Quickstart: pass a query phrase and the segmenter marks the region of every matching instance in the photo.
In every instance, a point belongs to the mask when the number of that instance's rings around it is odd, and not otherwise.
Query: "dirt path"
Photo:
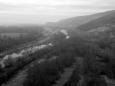
[[[64,69],[64,73],[61,74],[61,78],[58,80],[57,81],[55,85],[52,86],[62,86],[68,81],[72,74],[76,66],[76,61],[71,67],[67,68]]]
[[[19,73],[13,78],[5,84],[1,85],[4,86],[23,86],[23,81],[25,80],[27,75],[26,70],[22,71]]]
[[[21,70],[12,78],[6,83],[1,86],[23,86],[23,83],[26,78],[27,74],[27,72],[28,68],[33,66],[34,63],[38,63],[38,64],[45,61],[46,60],[41,59],[37,59],[39,60],[36,60],[30,63],[30,64],[23,68],[23,70]]]
[[[115,86],[115,80],[111,79],[106,76],[101,76],[104,77],[105,80],[107,84],[107,86]]]

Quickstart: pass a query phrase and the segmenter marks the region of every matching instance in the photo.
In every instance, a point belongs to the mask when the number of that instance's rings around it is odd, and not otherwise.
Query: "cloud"
[[[95,9],[93,10],[97,9],[95,10],[106,9],[114,9],[115,7],[114,5],[115,1],[115,0],[0,0],[0,10],[4,10],[2,9],[6,10],[6,9],[10,10],[8,9],[13,10],[19,10],[19,9],[23,11],[23,9],[26,9],[31,11],[31,9],[40,10],[49,9],[47,10],[51,9],[50,10],[54,9],[58,10],[63,9],[63,10],[70,9],[76,9],[77,7],[78,11],[80,9],[85,9],[83,10],[90,9]]]
[[[64,18],[76,16],[83,15],[91,14],[94,13],[108,10],[112,10],[115,9],[115,4],[114,6],[115,0],[0,0],[0,18],[4,19],[4,21],[8,19],[10,21],[17,21],[19,17],[20,19],[19,18],[20,22],[22,17],[22,20],[27,21],[36,20],[36,22],[41,21],[41,20],[45,22],[47,21],[58,20]],[[7,14],[7,18],[6,16]],[[38,17],[38,21],[37,19]],[[27,16],[29,17],[26,17]],[[12,18],[9,18],[10,17]]]

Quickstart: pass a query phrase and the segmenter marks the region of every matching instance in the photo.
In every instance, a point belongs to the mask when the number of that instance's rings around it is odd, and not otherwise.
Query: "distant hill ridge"
[[[81,25],[89,22],[100,18],[104,16],[109,15],[115,13],[115,10],[111,10],[113,11],[108,11],[94,14],[90,15],[82,16],[75,17],[67,19],[66,19],[56,22],[52,23],[54,22],[50,23],[47,23],[46,26],[53,28],[55,27],[58,28],[73,29]]]
[[[75,28],[83,31],[89,31],[87,30],[95,29],[99,27],[108,27],[115,26],[115,11],[111,11],[111,13],[110,11],[108,15],[105,15],[97,19],[91,21],[87,23],[83,24],[78,27]]]

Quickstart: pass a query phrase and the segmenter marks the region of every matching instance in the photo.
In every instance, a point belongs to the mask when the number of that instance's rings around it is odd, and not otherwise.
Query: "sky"
[[[108,10],[114,10],[115,8],[115,0],[0,0],[0,25],[6,25],[23,24],[43,24],[47,22],[54,22],[62,19],[69,18],[77,16],[87,15],[99,12],[107,11]]]

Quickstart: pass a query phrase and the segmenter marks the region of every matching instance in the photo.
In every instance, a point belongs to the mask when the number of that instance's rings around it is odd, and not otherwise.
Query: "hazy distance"
[[[0,0],[0,25],[8,25],[25,24],[43,24],[47,22],[54,22],[63,19],[71,17],[78,16],[87,15],[99,12],[101,12],[109,10],[114,10],[115,8],[115,0]]]

